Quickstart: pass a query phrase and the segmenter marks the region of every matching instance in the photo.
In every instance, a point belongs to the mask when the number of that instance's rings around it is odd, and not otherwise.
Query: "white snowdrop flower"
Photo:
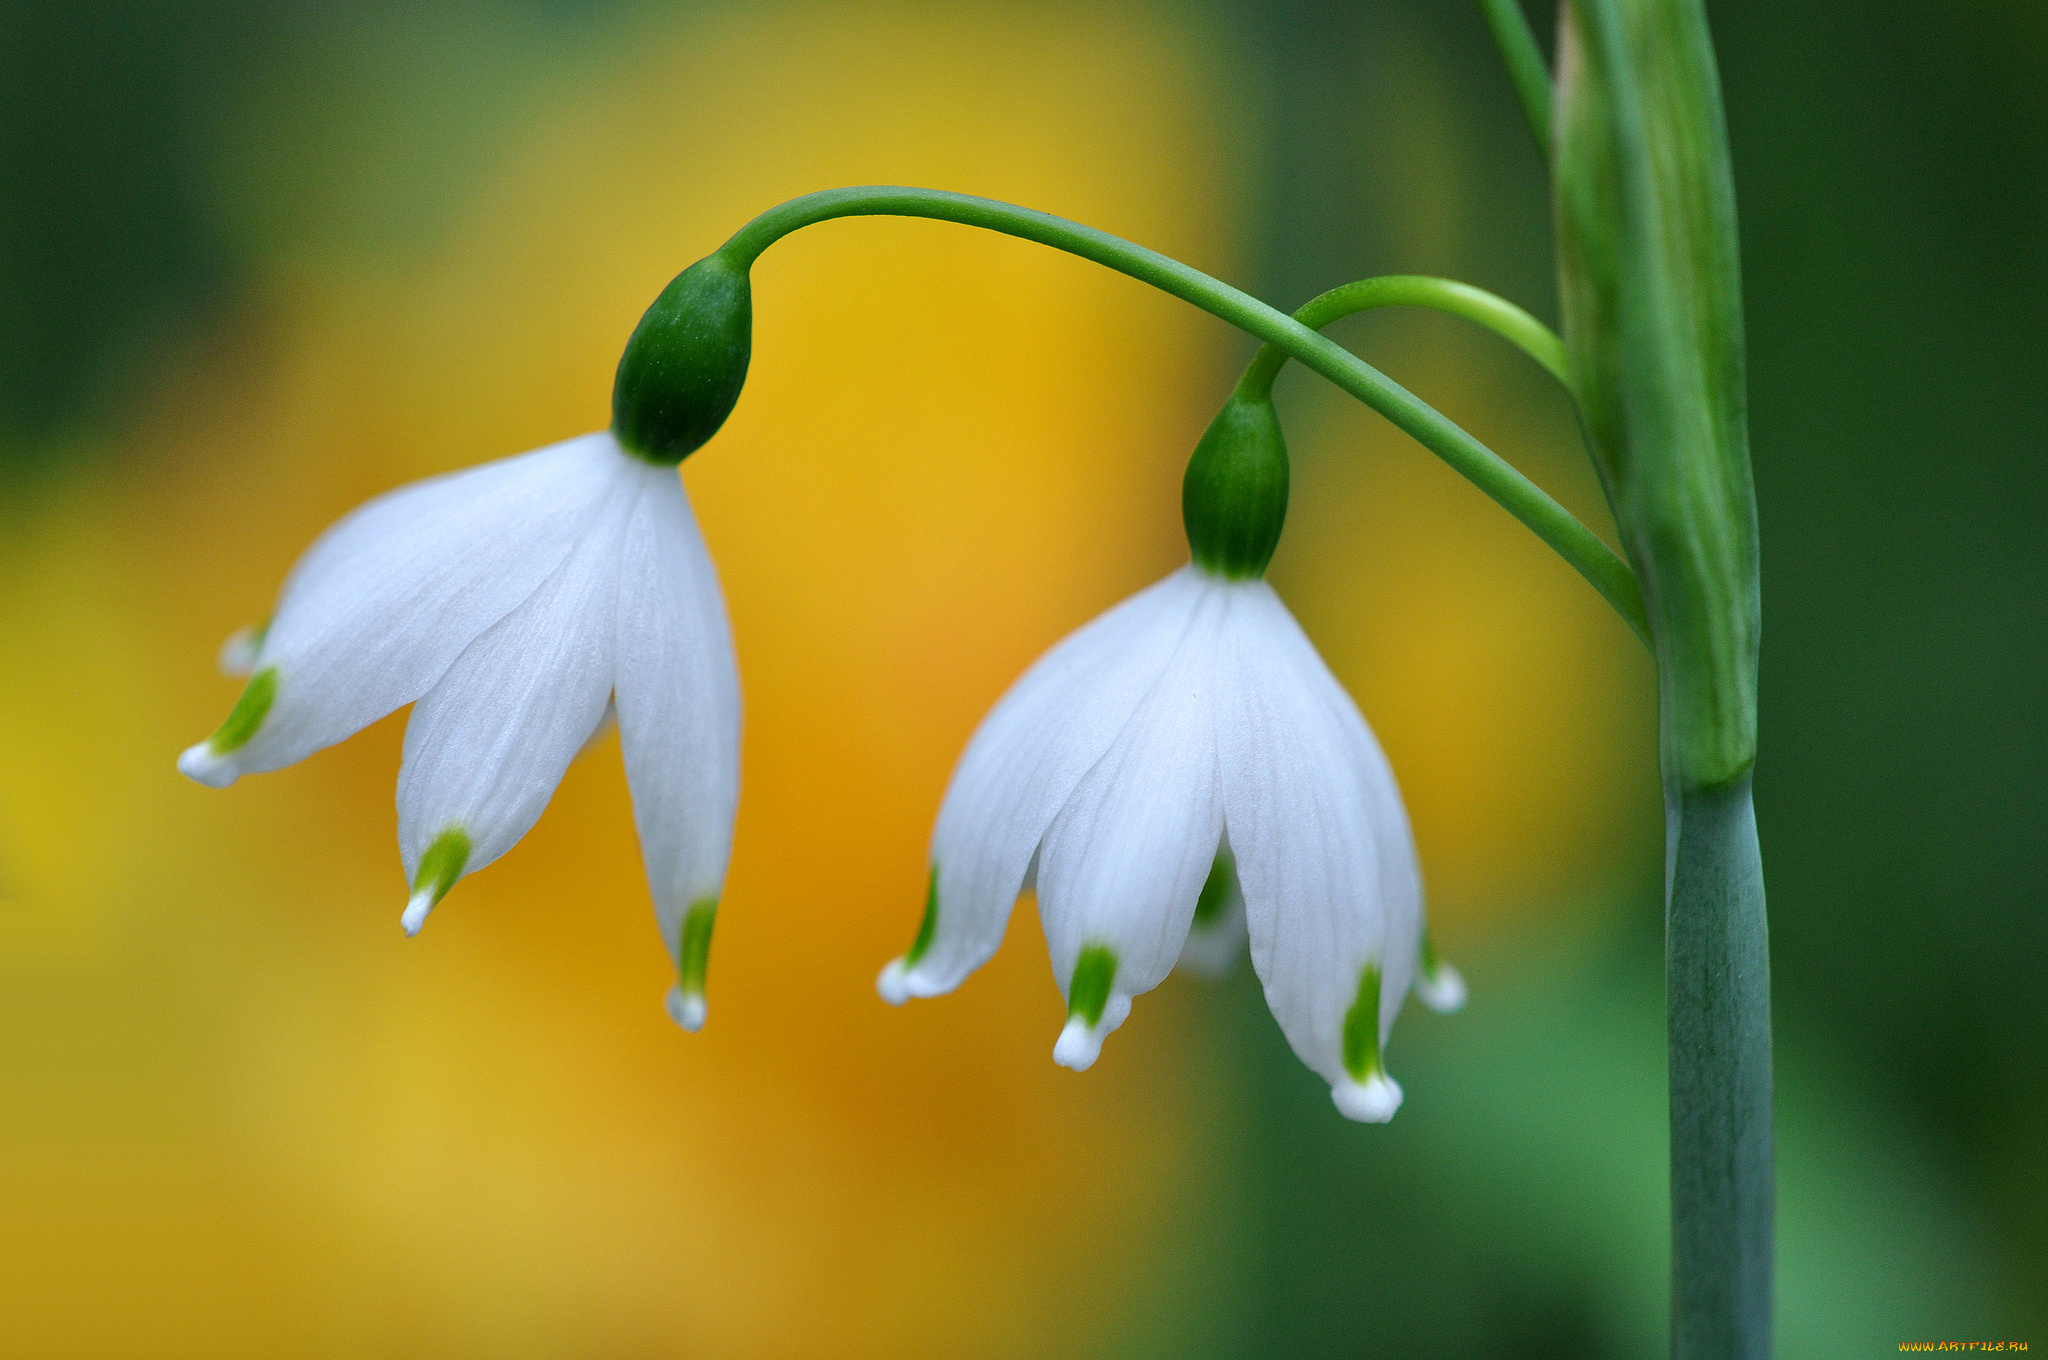
[[[1195,561],[1080,628],[1034,664],[987,716],[957,764],[933,833],[925,918],[910,951],[883,970],[878,989],[891,1003],[948,992],[995,952],[1020,891],[1034,888],[1051,959],[1069,1011],[1053,1057],[1076,1071],[1089,1067],[1139,995],[1159,984],[1178,962],[1205,973],[1227,968],[1245,937],[1268,1003],[1298,1057],[1330,1083],[1336,1107],[1351,1119],[1385,1122],[1402,1100],[1381,1059],[1390,1028],[1424,958],[1422,896],[1413,841],[1394,777],[1371,731],[1274,591],[1261,578],[1284,513],[1285,455],[1271,412],[1233,401],[1195,453],[1185,506]],[[1449,1000],[1451,974],[1439,965],[1421,983],[1431,1001]]]
[[[679,460],[710,437],[735,402],[746,367],[748,316],[744,277],[700,266],[677,278],[643,319],[621,362],[611,430],[404,487],[367,503],[325,532],[291,572],[269,623],[237,634],[221,652],[222,669],[250,677],[243,695],[219,730],[181,755],[180,771],[214,788],[292,763],[411,703],[397,793],[400,850],[411,893],[400,923],[412,935],[456,882],[501,857],[535,824],[575,755],[616,721],[659,930],[678,971],[668,1010],[688,1030],[702,1025],[708,945],[730,853],[738,790],[740,698],[729,626],[715,573],[677,471]]]
[[[737,796],[739,697],[731,640],[718,583],[676,469],[632,456],[607,431],[412,485],[378,498],[343,519],[314,544],[288,578],[271,622],[243,645],[251,680],[221,729],[180,756],[179,769],[201,783],[223,788],[242,774],[280,769],[411,702],[398,785],[399,841],[411,894],[401,921],[411,935],[458,880],[501,857],[535,824],[571,761],[615,711],[656,915],[681,979],[670,1005],[686,1028],[701,1024],[703,975],[710,929],[727,864]]]

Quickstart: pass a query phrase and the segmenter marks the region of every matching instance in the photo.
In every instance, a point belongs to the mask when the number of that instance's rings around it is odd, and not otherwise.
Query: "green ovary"
[[[1183,483],[1183,518],[1193,563],[1213,575],[1234,581],[1261,577],[1280,539],[1288,501],[1289,470],[1284,438],[1271,400],[1234,395],[1223,407],[1191,455]]]

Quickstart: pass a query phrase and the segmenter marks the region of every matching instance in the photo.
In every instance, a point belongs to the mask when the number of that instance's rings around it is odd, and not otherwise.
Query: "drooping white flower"
[[[1209,972],[1227,965],[1244,933],[1269,1005],[1298,1057],[1330,1083],[1336,1107],[1354,1120],[1385,1121],[1402,1099],[1380,1056],[1411,983],[1434,1005],[1463,1000],[1454,972],[1434,961],[1425,978],[1422,900],[1413,841],[1392,772],[1364,720],[1273,590],[1257,577],[1233,579],[1191,564],[1083,626],[1037,661],[986,717],[957,765],[933,833],[926,917],[910,952],[884,969],[878,988],[891,1003],[949,992],[996,950],[1019,892],[1034,887],[1055,974],[1070,1008],[1054,1059],[1079,1071],[1094,1062],[1104,1037],[1127,1018],[1133,997],[1155,987],[1179,961]]]
[[[328,530],[294,567],[268,625],[230,640],[221,666],[251,676],[243,696],[217,733],[182,754],[178,768],[197,782],[223,788],[241,775],[284,767],[411,703],[398,786],[399,841],[411,896],[401,920],[409,935],[457,881],[502,856],[534,825],[573,758],[615,713],[658,927],[679,973],[669,1010],[688,1029],[702,1024],[704,971],[712,924],[729,857],[738,786],[739,690],[722,594],[675,466],[637,458],[607,431],[404,487],[367,503]]]

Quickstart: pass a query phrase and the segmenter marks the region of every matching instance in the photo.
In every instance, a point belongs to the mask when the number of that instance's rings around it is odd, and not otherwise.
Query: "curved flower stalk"
[[[322,535],[293,570],[266,627],[230,640],[221,665],[251,676],[241,699],[217,732],[179,757],[180,771],[210,787],[288,765],[411,703],[397,794],[401,854],[411,894],[401,924],[412,935],[456,882],[507,852],[535,824],[570,762],[615,716],[659,929],[679,972],[668,1008],[686,1029],[701,1026],[710,929],[727,865],[737,797],[739,696],[731,639],[718,582],[675,467],[638,457],[607,431],[398,489],[362,506]]]
[[[1261,574],[1278,538],[1286,492],[1285,453],[1269,402],[1232,401],[1191,461],[1184,503],[1194,561],[1070,635],[1029,669],[986,718],[957,765],[934,830],[925,920],[910,951],[884,968],[877,989],[892,1003],[949,992],[996,951],[1019,892],[1035,888],[1049,952],[1070,1013],[1053,1057],[1084,1071],[1141,995],[1182,961],[1198,972],[1227,967],[1245,934],[1270,1007],[1299,1058],[1330,1083],[1337,1108],[1352,1119],[1385,1122],[1402,1097],[1381,1059],[1393,1022],[1412,984],[1436,1005],[1462,1001],[1462,982],[1432,957],[1424,970],[1422,894],[1412,837],[1392,771],[1362,716]]]

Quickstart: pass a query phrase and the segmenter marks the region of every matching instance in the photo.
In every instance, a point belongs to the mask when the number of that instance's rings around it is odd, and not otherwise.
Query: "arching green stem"
[[[1482,7],[1514,86],[1540,153],[1547,164],[1551,155],[1551,115],[1552,93],[1550,77],[1520,0],[1481,0]]]
[[[1342,318],[1366,310],[1388,306],[1419,306],[1441,311],[1477,323],[1515,344],[1570,391],[1569,373],[1562,340],[1528,312],[1493,294],[1460,282],[1427,276],[1389,275],[1351,282],[1323,293],[1294,311],[1294,319],[1317,331]],[[1259,351],[1238,383],[1238,396],[1255,399],[1270,396],[1273,383],[1289,356],[1285,350],[1269,343]]]
[[[979,227],[1038,242],[1112,268],[1194,304],[1274,346],[1379,412],[1499,503],[1581,573],[1639,635],[1647,637],[1643,600],[1631,568],[1591,531],[1530,480],[1436,410],[1379,371],[1303,324],[1241,291],[1173,259],[1104,232],[1051,215],[994,200],[920,188],[867,186],[824,191],[793,199],[763,213],[736,233],[717,253],[728,267],[745,271],[776,239],[805,226],[845,216],[886,215],[926,218]]]

